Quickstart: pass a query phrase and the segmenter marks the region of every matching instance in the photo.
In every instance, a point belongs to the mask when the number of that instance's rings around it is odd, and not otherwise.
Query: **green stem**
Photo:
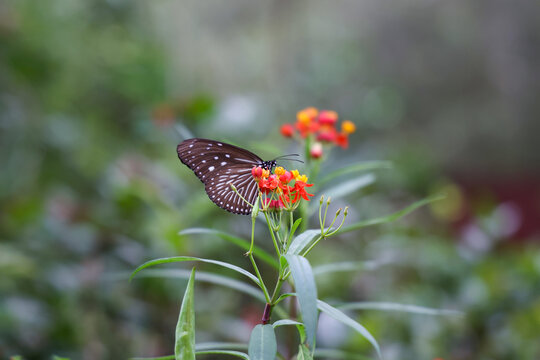
[[[268,291],[265,285],[253,255],[254,236],[255,224],[256,219],[254,217],[252,220],[251,245],[249,250],[248,255],[249,257],[260,284],[260,287],[264,294],[267,303],[270,299]]]
[[[252,254],[248,254],[256,274],[258,278],[260,283],[260,287],[264,294],[266,302],[269,303],[270,301],[270,297],[267,289],[264,283],[258,268],[256,264],[255,260]]]
[[[265,211],[264,214],[268,227],[270,233],[273,241],[278,258],[281,256],[280,250],[273,231],[272,226],[268,217],[268,215]]]

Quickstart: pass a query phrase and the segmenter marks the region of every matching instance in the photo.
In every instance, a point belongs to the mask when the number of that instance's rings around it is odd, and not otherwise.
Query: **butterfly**
[[[252,168],[256,166],[272,171],[276,164],[276,160],[265,161],[250,151],[236,146],[208,139],[192,138],[184,141],[177,146],[177,154],[182,163],[188,166],[204,184],[207,195],[217,206],[232,213],[246,215],[251,214],[252,208],[250,204],[254,204],[259,194],[258,185],[252,175]],[[231,188],[231,184],[235,186],[237,193]]]

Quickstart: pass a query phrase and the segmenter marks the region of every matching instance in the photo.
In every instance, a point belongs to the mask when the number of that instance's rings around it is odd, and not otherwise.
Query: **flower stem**
[[[251,244],[249,251],[247,253],[251,262],[258,279],[260,284],[260,287],[264,294],[266,301],[269,302],[270,300],[269,294],[267,289],[265,285],[253,255],[254,233],[256,219],[254,218],[253,217],[252,222]]]
[[[281,255],[277,241],[274,234],[270,220],[267,213],[265,211],[264,214],[268,227],[270,233],[274,244],[277,255],[278,255],[279,258]]]

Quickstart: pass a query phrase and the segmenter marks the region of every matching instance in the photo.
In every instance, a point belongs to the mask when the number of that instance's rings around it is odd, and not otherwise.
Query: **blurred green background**
[[[350,312],[371,331],[381,345],[385,359],[540,359],[540,101],[540,4],[533,1],[344,1],[44,0],[2,0],[0,10],[0,359],[19,354],[29,359],[45,359],[54,354],[75,359],[120,359],[132,356],[159,356],[173,353],[174,329],[185,281],[141,277],[128,284],[127,274],[144,261],[163,256],[191,255],[231,262],[250,270],[242,250],[212,236],[178,236],[178,231],[190,227],[206,226],[247,237],[251,228],[249,218],[223,212],[208,200],[199,181],[178,161],[174,147],[188,134],[237,143],[268,159],[298,149],[279,135],[279,124],[293,122],[297,111],[308,106],[332,109],[358,125],[348,150],[335,149],[322,171],[365,160],[392,160],[394,169],[375,172],[376,183],[344,199],[336,199],[331,207],[351,206],[348,222],[384,215],[423,197],[443,191],[448,198],[389,225],[369,228],[323,243],[309,258],[314,266],[331,261],[374,260],[381,265],[365,271],[318,278],[320,298],[330,301],[388,301],[465,311],[464,319],[377,311]],[[197,283],[197,341],[247,342],[251,328],[260,317],[263,305],[228,288]],[[373,351],[365,340],[322,316],[317,344],[368,356]],[[261,245],[272,248],[260,225]],[[213,266],[198,265],[199,270],[220,271]],[[315,185],[316,198],[325,191]]]

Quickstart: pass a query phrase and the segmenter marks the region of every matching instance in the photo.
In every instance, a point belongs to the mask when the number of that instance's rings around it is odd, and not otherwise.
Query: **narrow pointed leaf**
[[[239,357],[245,360],[250,360],[250,358],[247,354],[240,352],[236,351],[224,350],[209,350],[205,351],[197,351],[196,354],[199,355],[217,354],[228,355]]]
[[[416,314],[431,315],[440,315],[461,316],[465,315],[461,312],[456,310],[441,309],[437,309],[406,304],[402,304],[389,302],[357,302],[353,303],[348,303],[337,307],[342,310],[372,310],[395,311],[412,313]]]
[[[194,299],[194,290],[195,268],[193,268],[185,291],[180,311],[176,329],[175,342],[175,360],[195,360],[195,322]]]
[[[425,205],[438,200],[444,199],[444,196],[433,196],[416,202],[401,210],[389,215],[367,220],[361,221],[351,225],[343,227],[338,233],[344,233],[360,229],[366,227],[375,225],[382,224],[394,221],[412,212],[418,208]]]
[[[375,175],[371,174],[367,174],[360,177],[354,178],[322,191],[325,195],[334,199],[343,197],[351,194],[365,187],[374,183],[376,179]]]
[[[316,349],[314,355],[315,358],[320,359],[318,358],[327,359],[352,360],[372,360],[375,358],[371,357],[365,356],[342,351],[343,350],[331,349]]]
[[[219,237],[245,250],[249,250],[250,246],[250,242],[244,239],[224,232],[206,228],[190,228],[179,232],[179,235],[204,234],[211,234]],[[279,265],[273,256],[260,247],[254,246],[254,255],[266,263],[277,269],[279,268]]]
[[[374,270],[384,265],[392,263],[390,260],[374,260],[372,261],[348,261],[344,262],[330,263],[314,267],[313,266],[313,271],[315,276],[323,274],[326,274],[338,272],[343,272],[365,270]]]
[[[321,229],[311,229],[305,231],[294,238],[287,251],[287,255],[288,254],[298,255],[312,243],[312,241],[319,237],[321,233]]]
[[[307,259],[299,255],[287,254],[285,257],[289,265],[292,277],[294,281],[301,314],[307,337],[307,342],[310,346],[314,345],[315,336],[317,327],[318,312],[317,309],[317,291],[314,276],[310,265]]]
[[[210,283],[231,288],[252,296],[265,304],[266,300],[262,291],[241,281],[221,275],[205,272],[198,271],[196,280]],[[180,278],[186,279],[189,278],[190,272],[182,269],[151,269],[137,275],[144,277]],[[280,306],[274,306],[273,312],[281,318],[287,318],[287,312]]]
[[[296,230],[302,221],[302,218],[298,218],[293,224],[292,228],[291,229],[291,234],[290,232],[289,236],[293,237]]]
[[[291,325],[299,325],[303,326],[304,325],[300,322],[288,319],[282,319],[284,320],[279,320],[273,323],[272,326],[275,328],[280,326]]]
[[[201,282],[205,282],[227,287],[247,294],[265,303],[266,300],[261,290],[244,282],[227,276],[210,273],[208,272],[198,271],[196,281]],[[172,278],[181,278],[185,279],[189,278],[191,272],[183,269],[150,269],[138,275],[138,277],[149,277]]]
[[[358,163],[350,165],[340,169],[334,171],[330,173],[317,182],[318,185],[321,186],[338,177],[344,175],[362,171],[369,170],[384,169],[388,169],[392,168],[392,163],[387,161],[372,161],[370,162]]]
[[[139,266],[130,276],[130,280],[140,271],[148,267],[161,264],[167,263],[189,261],[199,261],[219,265],[230,269],[242,274],[246,276],[260,286],[259,281],[257,277],[251,273],[235,265],[220,261],[208,259],[194,257],[182,256],[178,256],[174,257],[162,258],[152,260],[145,263]]]
[[[356,331],[369,341],[376,350],[379,358],[381,358],[380,348],[375,338],[371,335],[367,329],[341,311],[324,302],[320,300],[317,300],[317,305],[320,310],[335,319],[354,329]]]
[[[253,329],[250,338],[248,348],[248,353],[251,360],[275,360],[277,352],[277,344],[273,326],[269,324],[264,325],[260,324]]]
[[[200,343],[196,344],[196,348],[197,352],[201,351],[214,350],[219,350],[217,349],[226,350],[243,350],[247,351],[248,347],[247,348],[247,344],[243,343],[218,342],[206,342],[204,343]],[[197,273],[197,278],[199,275],[199,273]]]

